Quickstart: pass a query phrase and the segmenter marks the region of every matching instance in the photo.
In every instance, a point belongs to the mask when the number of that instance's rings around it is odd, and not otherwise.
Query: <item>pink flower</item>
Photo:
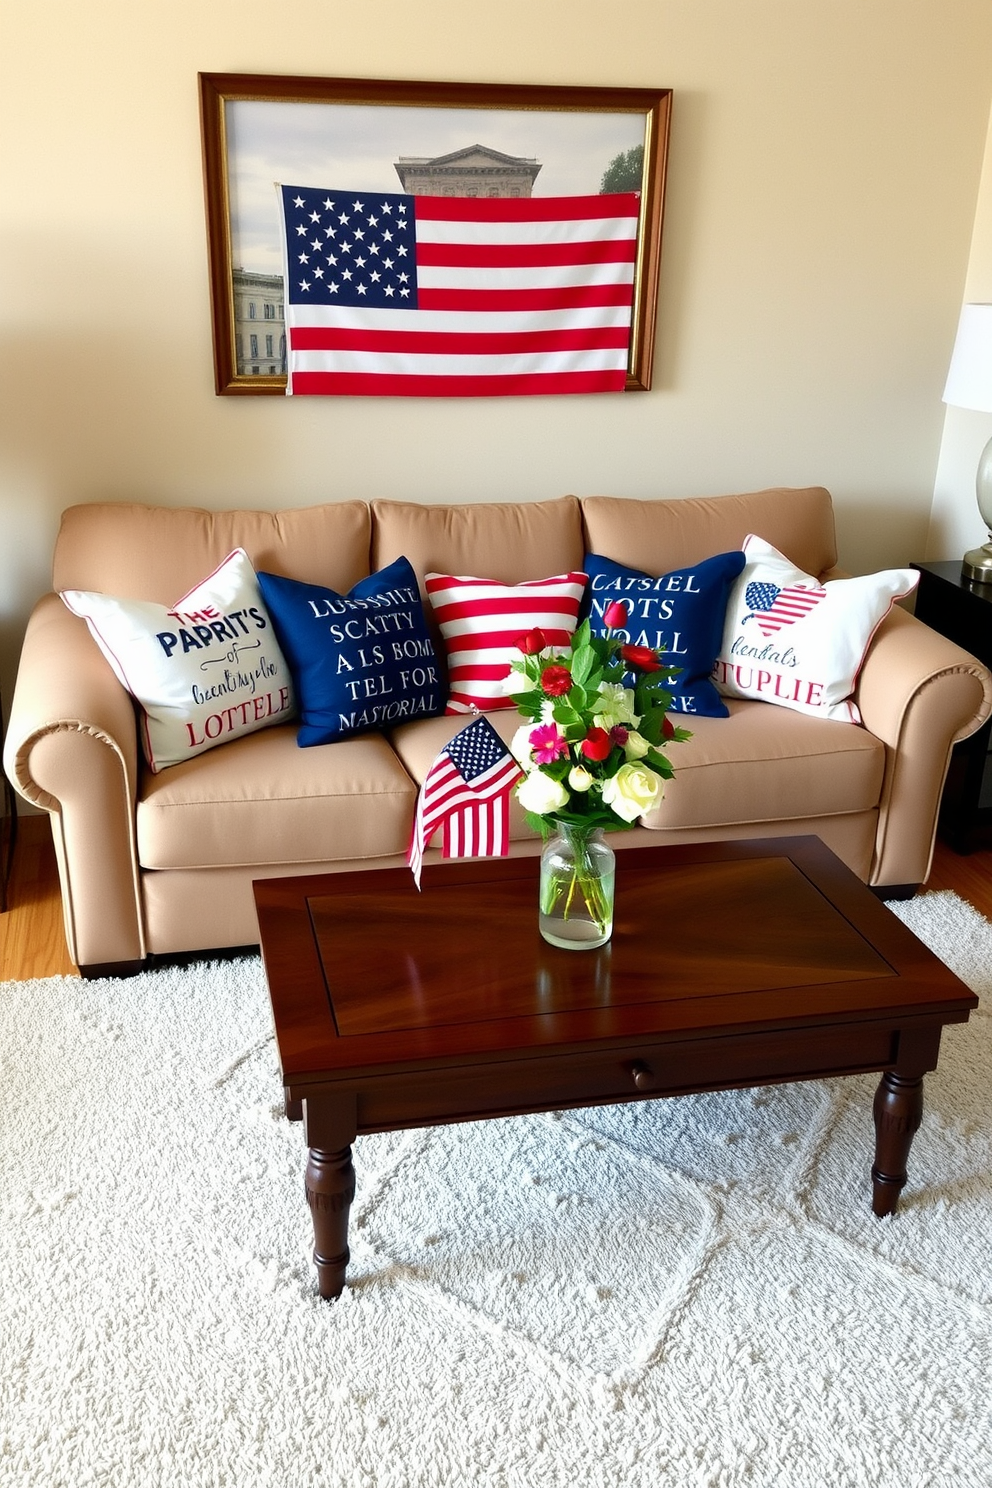
[[[628,612],[625,604],[618,601],[613,601],[606,607],[603,618],[604,623],[608,629],[621,629],[626,626],[628,618]]]
[[[515,638],[514,644],[524,655],[536,655],[546,648],[547,642],[542,630],[537,627]]]
[[[536,764],[550,764],[563,755],[568,753],[568,743],[555,724],[537,726],[528,736]]]
[[[614,725],[609,732],[609,736],[611,743],[623,747],[627,742],[629,736],[629,732],[627,728],[621,725]]]
[[[572,684],[571,674],[567,667],[559,664],[546,667],[541,674],[541,686],[546,695],[553,697],[563,696],[570,691]]]

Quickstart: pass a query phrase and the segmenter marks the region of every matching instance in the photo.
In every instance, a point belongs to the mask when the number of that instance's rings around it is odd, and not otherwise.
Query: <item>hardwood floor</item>
[[[47,817],[33,816],[21,818],[8,899],[8,911],[0,916],[0,980],[21,980],[62,974],[78,975],[69,956],[64,935],[56,866]],[[992,920],[992,844],[963,857],[939,841],[927,890],[950,889],[974,905],[986,918]]]
[[[63,974],[79,975],[69,955],[65,939],[55,857],[47,815],[20,818],[12,872],[7,895],[8,912],[0,915],[0,980],[22,980]]]

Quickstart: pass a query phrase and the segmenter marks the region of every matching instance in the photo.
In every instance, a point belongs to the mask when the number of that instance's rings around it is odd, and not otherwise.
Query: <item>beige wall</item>
[[[843,561],[859,570],[920,555],[926,538],[943,423],[940,395],[966,273],[992,90],[992,9],[985,0],[516,0],[483,6],[470,0],[385,0],[364,9],[338,0],[282,0],[276,11],[256,0],[55,0],[34,6],[0,0],[4,73],[0,102],[0,630],[5,689],[9,687],[26,612],[47,583],[50,545],[63,506],[99,498],[261,507],[384,495],[473,501],[584,492],[671,496],[820,481],[836,493]],[[237,399],[213,396],[196,91],[197,70],[672,86],[675,100],[655,391],[614,397],[452,402]]]

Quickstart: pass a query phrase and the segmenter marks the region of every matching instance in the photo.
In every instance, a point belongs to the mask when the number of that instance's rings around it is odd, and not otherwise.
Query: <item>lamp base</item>
[[[992,539],[984,545],[969,551],[964,556],[962,563],[962,576],[974,582],[992,585]]]

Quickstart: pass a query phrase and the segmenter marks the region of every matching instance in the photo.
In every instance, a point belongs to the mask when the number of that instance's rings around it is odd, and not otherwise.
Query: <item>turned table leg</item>
[[[309,1151],[305,1182],[306,1199],[311,1212],[315,1242],[313,1256],[317,1270],[319,1294],[324,1298],[337,1298],[343,1290],[350,1253],[347,1242],[350,1210],[355,1192],[355,1176],[350,1145],[337,1152],[325,1152],[313,1147]]]
[[[344,1288],[349,1257],[348,1236],[350,1209],[356,1192],[351,1144],[356,1135],[356,1105],[354,1095],[342,1097],[318,1096],[301,1100],[305,1139],[309,1148],[305,1179],[305,1193],[312,1220],[314,1239],[313,1259],[316,1266],[319,1295],[327,1299],[339,1298]]]
[[[897,1207],[899,1195],[906,1182],[908,1157],[913,1138],[921,1123],[923,1111],[923,1076],[906,1077],[887,1070],[882,1076],[875,1097],[873,1110],[876,1135],[875,1160],[872,1169],[873,1198],[872,1206],[875,1216],[882,1217],[894,1213]]]

